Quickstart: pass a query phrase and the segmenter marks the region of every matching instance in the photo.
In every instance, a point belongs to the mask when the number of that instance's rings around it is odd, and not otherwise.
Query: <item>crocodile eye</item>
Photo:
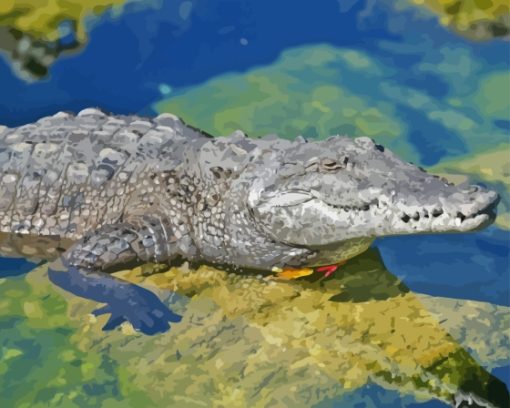
[[[225,168],[219,166],[215,166],[210,168],[211,173],[218,179],[231,177],[232,171],[232,170],[228,168],[225,169]]]

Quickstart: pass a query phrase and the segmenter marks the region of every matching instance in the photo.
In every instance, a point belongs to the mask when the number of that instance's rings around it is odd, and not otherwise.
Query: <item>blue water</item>
[[[411,290],[429,295],[476,300],[510,306],[510,256],[509,252],[510,244],[510,232],[492,227],[484,231],[468,234],[421,235],[394,237],[389,237],[379,240],[376,244],[380,250],[385,264],[391,272],[401,278]]]
[[[54,65],[50,79],[40,83],[28,84],[14,76],[6,63],[0,61],[0,75],[3,90],[0,94],[0,122],[12,126],[31,121],[43,115],[64,109],[76,111],[84,107],[96,105],[115,112],[128,113],[143,111],[160,96],[157,84],[166,83],[177,89],[198,84],[216,75],[232,71],[243,71],[254,66],[273,62],[283,49],[293,46],[314,43],[353,44],[364,45],[376,39],[388,39],[394,36],[376,26],[362,35],[357,35],[356,20],[352,18],[355,9],[348,14],[341,14],[336,1],[323,1],[320,7],[310,7],[309,2],[253,0],[205,2],[197,6],[200,10],[193,14],[192,29],[186,28],[185,23],[174,20],[174,2],[163,2],[159,13],[151,9],[134,13],[127,12],[121,20],[114,20],[107,14],[91,33],[89,43],[85,50],[76,56],[63,58]],[[248,39],[247,47],[240,44],[240,38]],[[356,8],[363,7],[361,1]]]
[[[161,10],[148,9],[129,13],[134,6],[127,6],[128,11],[119,20],[107,13],[96,24],[90,35],[90,41],[85,50],[76,55],[61,58],[51,69],[51,78],[41,82],[28,84],[14,75],[6,62],[0,59],[0,122],[9,126],[22,124],[59,110],[77,110],[91,105],[122,113],[143,112],[150,113],[149,105],[160,97],[159,84],[165,83],[177,90],[196,85],[224,72],[242,72],[252,67],[273,62],[282,51],[292,46],[322,43],[359,48],[370,51],[377,58],[398,70],[398,80],[437,96],[445,92],[445,85],[436,78],[411,68],[420,61],[438,60],[441,56],[436,46],[446,43],[457,44],[473,52],[480,61],[485,61],[493,67],[508,66],[509,50],[505,43],[496,41],[487,46],[464,40],[438,25],[431,30],[431,20],[417,20],[403,14],[397,18],[408,18],[412,23],[405,26],[405,35],[396,29],[394,13],[384,2],[374,4],[370,16],[360,18],[367,1],[353,2],[352,8],[342,13],[337,0],[324,0],[319,7],[311,7],[309,2],[282,0],[277,2],[265,0],[257,1],[224,1],[196,2],[196,10],[184,21],[175,19],[175,2],[162,2]],[[389,40],[403,44],[420,44],[420,46],[389,50],[380,43]],[[429,121],[418,132],[425,137],[436,132],[428,132]],[[436,155],[433,149],[424,153],[430,162]],[[241,45],[241,39],[247,39],[247,45]]]

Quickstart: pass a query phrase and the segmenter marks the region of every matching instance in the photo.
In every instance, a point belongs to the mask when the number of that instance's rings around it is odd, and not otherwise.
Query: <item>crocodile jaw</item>
[[[327,245],[357,238],[424,233],[465,232],[485,227],[495,219],[495,208],[499,199],[496,193],[473,186],[468,190],[462,190],[454,186],[445,186],[446,194],[433,197],[425,204],[418,204],[416,197],[399,197],[395,194],[379,195],[378,199],[362,206],[334,205],[313,193],[302,191],[287,191],[274,196],[263,202],[256,210],[268,234],[279,241],[294,245],[316,246]]]

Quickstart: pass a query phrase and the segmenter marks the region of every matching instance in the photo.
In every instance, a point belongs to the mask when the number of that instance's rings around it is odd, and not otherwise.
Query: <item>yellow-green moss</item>
[[[466,176],[466,180],[471,177],[471,181],[476,180],[484,181],[497,188],[502,197],[501,202],[498,207],[498,216],[496,220],[496,224],[510,230],[510,144],[503,144],[490,150],[459,159],[446,161],[439,164],[430,169],[431,172],[443,174],[454,182],[459,181],[465,181],[458,178],[459,175]]]
[[[410,0],[416,4],[425,7],[438,15],[441,23],[452,28],[462,34],[474,39],[486,39],[494,37],[508,36],[510,28],[510,4],[505,0]]]
[[[84,42],[87,36],[84,24],[86,17],[90,15],[99,15],[109,8],[122,6],[127,0],[2,0],[0,3],[0,25],[8,26],[19,31],[27,34],[36,39],[46,41],[54,41],[59,38],[58,27],[60,22],[67,20],[72,21],[76,23],[76,34],[79,42]]]

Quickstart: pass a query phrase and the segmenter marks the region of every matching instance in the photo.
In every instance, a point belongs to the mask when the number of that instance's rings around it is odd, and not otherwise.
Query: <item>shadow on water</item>
[[[383,300],[408,293],[409,289],[395,276],[387,271],[384,265],[379,251],[372,247],[361,256],[352,259],[337,272],[338,278],[342,288],[342,292],[330,298],[331,301],[342,302],[364,302],[372,300]]]

